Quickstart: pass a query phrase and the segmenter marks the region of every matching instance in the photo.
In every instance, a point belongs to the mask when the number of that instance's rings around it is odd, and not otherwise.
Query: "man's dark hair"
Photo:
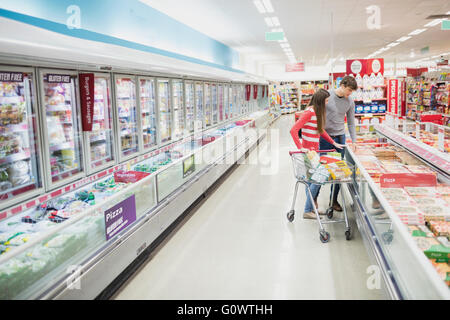
[[[346,76],[341,80],[340,85],[345,87],[350,88],[353,90],[357,90],[358,86],[357,87],[357,83],[354,77],[350,76]]]

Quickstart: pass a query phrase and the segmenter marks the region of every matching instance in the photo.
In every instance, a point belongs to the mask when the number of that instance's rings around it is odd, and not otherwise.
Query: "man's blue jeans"
[[[329,150],[336,149],[336,151],[341,153],[342,159],[344,159],[345,153],[345,149],[338,149],[321,137],[320,140],[319,150]],[[345,145],[345,133],[344,135],[332,136],[331,137],[334,141],[340,144]],[[340,189],[340,185],[335,183],[334,187],[333,200],[332,204],[336,203]]]

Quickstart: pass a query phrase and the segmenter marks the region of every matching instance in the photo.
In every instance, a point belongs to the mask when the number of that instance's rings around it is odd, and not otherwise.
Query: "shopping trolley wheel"
[[[393,238],[393,236],[392,232],[384,232],[382,235],[382,237],[385,242],[385,243],[390,244],[392,242]]]
[[[345,232],[346,240],[351,240],[352,237],[351,230],[349,227]]]
[[[331,207],[327,209],[326,214],[328,218],[328,219],[332,219],[334,214],[333,208]]]
[[[287,218],[289,222],[293,222],[295,214],[295,211],[293,210],[289,211],[287,214]]]
[[[322,243],[326,243],[328,242],[330,238],[330,234],[328,232],[324,231],[325,232],[320,232],[320,239]]]

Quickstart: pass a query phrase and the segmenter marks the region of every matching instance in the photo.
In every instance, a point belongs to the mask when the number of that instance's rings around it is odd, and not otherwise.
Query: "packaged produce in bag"
[[[316,151],[312,150],[311,150],[304,154],[305,165],[306,164],[310,169],[314,169],[317,168],[320,164],[320,158]]]

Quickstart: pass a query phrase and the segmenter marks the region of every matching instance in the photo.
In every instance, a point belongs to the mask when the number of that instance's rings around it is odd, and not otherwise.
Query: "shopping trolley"
[[[293,151],[289,153],[292,160],[296,181],[294,196],[291,209],[287,214],[287,218],[290,223],[294,220],[295,212],[294,208],[297,196],[298,188],[300,183],[304,184],[312,203],[319,227],[320,240],[324,243],[328,242],[330,239],[330,234],[324,229],[324,224],[337,223],[341,223],[345,222],[346,229],[345,234],[346,240],[350,240],[352,236],[351,229],[349,223],[346,209],[345,196],[342,195],[343,211],[344,219],[336,220],[332,220],[334,212],[332,205],[332,197],[330,197],[329,207],[326,212],[326,216],[330,220],[326,221],[322,221],[319,214],[318,209],[315,205],[313,197],[308,184],[325,185],[331,185],[332,191],[331,189],[332,195],[335,185],[340,184],[342,188],[343,183],[344,184],[352,183],[352,178],[354,171],[353,166],[346,162],[347,167],[351,170],[352,174],[343,179],[335,180],[328,179],[327,181],[319,182],[311,180],[311,170],[314,170],[304,161],[305,152],[299,151]],[[320,154],[336,151],[334,150],[320,150],[316,152]]]

